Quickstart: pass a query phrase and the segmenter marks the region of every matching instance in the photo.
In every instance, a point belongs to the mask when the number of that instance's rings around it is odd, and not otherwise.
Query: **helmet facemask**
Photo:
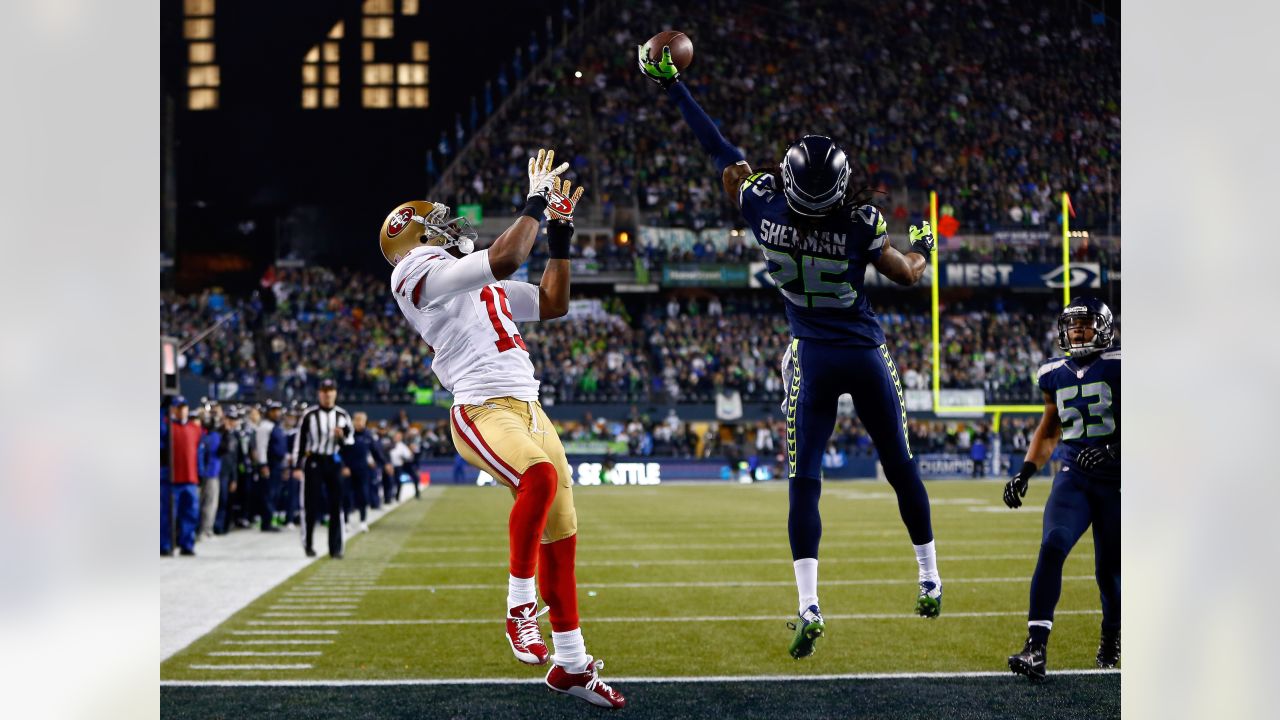
[[[424,234],[426,238],[424,244],[438,246],[446,249],[455,248],[464,255],[472,253],[478,234],[466,217],[459,216],[446,220],[442,217],[444,213],[432,212],[430,216],[426,217],[414,215],[411,220],[423,224],[425,228]],[[447,212],[448,208],[444,206],[437,206]]]
[[[1111,347],[1113,335],[1110,318],[1087,307],[1077,306],[1068,308],[1058,317],[1058,345],[1061,350],[1074,358],[1081,358]],[[1082,341],[1072,341],[1072,330],[1083,329],[1092,329],[1093,333],[1092,338]]]

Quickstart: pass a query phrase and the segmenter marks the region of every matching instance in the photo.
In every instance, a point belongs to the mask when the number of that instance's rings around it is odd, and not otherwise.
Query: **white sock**
[[[919,568],[919,576],[920,580],[928,580],[940,583],[940,578],[937,570],[934,540],[922,545],[913,545]]]
[[[508,609],[536,601],[536,591],[534,578],[518,578],[514,576],[509,576],[508,588],[507,605]]]
[[[817,588],[818,576],[818,560],[814,558],[800,558],[793,563],[799,599],[799,609],[801,613],[811,606],[818,604]]]
[[[586,653],[585,643],[579,627],[567,632],[552,632],[553,646],[553,662],[571,673],[580,673],[585,671],[591,659]]]

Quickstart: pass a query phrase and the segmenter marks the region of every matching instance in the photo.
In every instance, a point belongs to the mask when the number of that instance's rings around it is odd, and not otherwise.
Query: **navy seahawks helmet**
[[[1090,297],[1079,297],[1073,299],[1060,315],[1057,323],[1059,348],[1073,357],[1082,357],[1111,347],[1113,339],[1113,316],[1108,306],[1100,300]],[[1071,344],[1068,332],[1074,321],[1081,318],[1087,319],[1095,331],[1092,339],[1089,343]]]
[[[850,176],[850,166],[846,153],[836,145],[830,137],[816,135],[807,135],[789,147],[780,166],[783,190],[789,207],[798,214],[811,217],[821,217],[840,205],[845,196]]]

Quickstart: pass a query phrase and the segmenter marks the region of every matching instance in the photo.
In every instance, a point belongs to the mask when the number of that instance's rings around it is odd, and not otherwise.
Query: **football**
[[[693,58],[693,48],[692,43],[688,36],[681,31],[662,31],[651,38],[646,44],[646,50],[651,61],[656,62],[661,60],[663,47],[670,47],[673,62],[681,72],[685,71],[691,63]]]

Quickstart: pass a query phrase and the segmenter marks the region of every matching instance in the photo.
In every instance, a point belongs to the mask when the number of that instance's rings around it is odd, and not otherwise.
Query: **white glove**
[[[529,193],[526,199],[531,199],[536,196],[541,197],[549,202],[553,188],[553,181],[563,172],[569,168],[567,161],[552,169],[552,163],[554,156],[554,150],[539,149],[537,158],[530,158],[528,165],[529,185]]]

